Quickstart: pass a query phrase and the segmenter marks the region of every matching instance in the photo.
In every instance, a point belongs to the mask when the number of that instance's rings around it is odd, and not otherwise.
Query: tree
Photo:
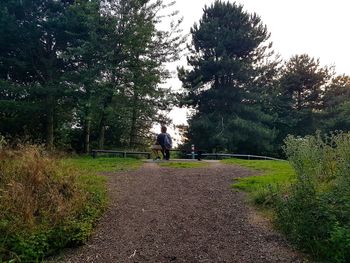
[[[340,130],[345,132],[350,131],[350,76],[342,75],[333,78],[331,82],[326,88],[325,93],[323,99],[323,106],[324,110],[322,115],[321,124],[324,132],[328,132],[337,130],[340,131]]]
[[[263,103],[266,99],[267,91],[272,77],[268,73],[273,73],[277,63],[271,62],[272,54],[271,48],[272,44],[268,42],[270,35],[258,15],[245,12],[242,5],[228,2],[215,1],[212,5],[204,8],[204,13],[198,24],[195,24],[191,30],[192,38],[192,45],[188,59],[190,70],[179,69],[179,76],[187,93],[183,104],[194,108],[196,112],[189,121],[189,138],[191,142],[196,144],[199,148],[216,151],[238,151],[244,153],[265,153],[271,150],[271,142],[274,137],[273,129],[269,125],[273,118],[263,110]]]
[[[75,149],[88,152],[92,140],[93,145],[103,147],[106,139],[111,146],[136,146],[144,144],[147,140],[146,136],[155,121],[167,119],[159,111],[169,109],[174,101],[172,93],[160,88],[160,84],[170,75],[164,67],[164,63],[177,59],[179,48],[183,40],[178,29],[181,20],[171,23],[170,30],[160,30],[157,26],[161,21],[161,12],[171,7],[171,3],[166,5],[163,1],[139,0],[90,0],[74,1],[64,0],[60,1],[52,0],[39,1],[19,0],[1,1],[0,35],[0,120],[6,122],[10,126],[0,127],[1,132],[22,137],[28,134],[32,140],[45,141],[50,149],[55,144],[74,144]],[[176,14],[172,13],[168,17],[175,18]]]
[[[302,55],[296,55],[286,62],[281,72],[279,83],[279,91],[276,98],[275,108],[278,115],[276,126],[279,132],[277,139],[277,144],[282,144],[285,137],[289,134],[298,135],[302,136],[314,133],[319,127],[318,119],[323,108],[323,93],[332,75],[330,67],[321,67],[319,59],[310,58],[306,53]]]
[[[65,80],[66,74],[69,70],[69,65],[62,55],[68,48],[77,44],[77,40],[72,33],[67,31],[67,12],[73,4],[73,1],[56,1],[48,0],[44,1],[14,0],[9,1],[2,1],[0,5],[1,13],[0,27],[2,32],[0,38],[1,49],[0,52],[0,76],[3,81],[18,86],[23,90],[22,95],[17,94],[18,99],[14,101],[11,106],[18,107],[26,107],[24,102],[36,105],[36,115],[34,119],[41,119],[36,124],[24,126],[35,126],[39,123],[44,123],[42,129],[38,132],[46,138],[47,147],[51,149],[53,146],[55,125],[59,125],[57,122],[58,114],[62,106],[67,111],[72,88]],[[16,91],[12,89],[6,91],[6,86],[1,86],[2,99],[6,98],[6,104],[11,98],[11,93]],[[20,118],[24,111],[20,111],[16,117]],[[25,121],[29,124],[33,119],[30,118]],[[31,130],[30,133],[35,135],[35,130]]]
[[[99,146],[102,147],[105,139],[111,141],[116,139],[113,133],[116,129],[116,119],[123,119],[123,132],[117,132],[120,136],[118,140],[123,142],[124,146],[134,147],[143,147],[149,139],[150,130],[155,122],[167,120],[160,110],[169,110],[174,100],[173,95],[170,91],[160,87],[162,82],[169,77],[169,73],[163,64],[176,60],[179,55],[179,49],[184,40],[179,30],[179,26],[182,20],[171,21],[169,30],[161,30],[156,26],[162,21],[161,14],[165,8],[170,8],[173,4],[165,5],[163,1],[142,1],[138,0],[128,1],[121,1],[110,1],[104,15],[116,20],[116,33],[111,34],[111,45],[114,56],[106,62],[107,66],[104,80],[107,88],[105,93],[102,97],[101,114],[99,124]],[[172,13],[166,17],[173,19],[177,14]],[[123,115],[118,114],[122,109]]]

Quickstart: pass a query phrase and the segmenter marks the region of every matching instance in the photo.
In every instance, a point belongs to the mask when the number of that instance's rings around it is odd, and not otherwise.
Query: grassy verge
[[[350,133],[339,132],[328,135],[317,133],[313,136],[300,137],[288,136],[285,140],[284,151],[295,171],[295,176],[288,162],[257,161],[227,160],[223,162],[236,164],[255,169],[261,172],[264,176],[256,177],[241,178],[234,187],[247,191],[257,204],[268,204],[268,211],[272,211],[275,226],[297,247],[310,255],[318,262],[326,262],[343,263],[350,262],[350,174],[349,170],[350,156]]]
[[[261,175],[256,176],[252,176],[244,178],[238,178],[233,185],[234,188],[240,189],[245,191],[249,193],[249,198],[255,202],[253,203],[260,204],[269,205],[271,201],[271,197],[279,190],[277,188],[281,189],[285,188],[292,183],[295,179],[295,173],[293,169],[289,163],[284,161],[262,160],[253,160],[231,159],[222,160],[223,163],[228,164],[237,165],[249,168],[254,170]]]
[[[40,147],[28,146],[18,150],[0,150],[0,262],[40,262],[47,256],[55,254],[62,248],[75,246],[84,243],[92,232],[96,220],[101,216],[107,203],[106,186],[106,178],[97,174],[100,172],[119,171],[137,168],[142,163],[134,159],[106,158],[93,159],[89,157],[81,157],[58,160],[48,155]]]
[[[108,172],[116,172],[128,170],[137,169],[142,164],[141,160],[133,158],[127,158],[99,157],[94,159],[89,156],[78,156],[80,157],[75,157],[63,159],[62,161],[65,165],[69,165],[74,167],[85,172],[91,173]]]
[[[169,161],[171,162],[160,162],[159,165],[163,167],[176,168],[200,168],[208,166],[208,163],[204,162],[173,162]]]

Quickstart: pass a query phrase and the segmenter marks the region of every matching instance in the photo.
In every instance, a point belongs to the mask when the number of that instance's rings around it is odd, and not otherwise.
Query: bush
[[[297,178],[287,194],[281,195],[278,199],[276,205],[276,222],[280,229],[297,245],[304,250],[309,252],[318,259],[330,262],[350,262],[350,140],[350,133],[337,133],[323,137],[319,134],[302,138],[298,137],[290,136],[285,140],[285,152],[296,172]]]
[[[31,261],[40,260],[45,256],[52,254],[60,248],[77,245],[83,243],[91,232],[94,221],[102,213],[103,198],[95,195],[86,191],[87,187],[80,181],[80,175],[78,171],[47,155],[39,146],[26,146],[16,150],[0,150],[0,262],[8,260],[21,261]]]

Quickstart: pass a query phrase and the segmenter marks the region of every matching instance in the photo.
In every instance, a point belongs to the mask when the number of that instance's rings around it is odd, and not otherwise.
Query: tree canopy
[[[349,76],[335,74],[333,67],[323,66],[318,58],[311,57],[307,54],[298,54],[285,61],[279,58],[273,49],[268,29],[257,14],[247,12],[241,4],[218,0],[204,8],[202,17],[191,29],[191,40],[188,44],[187,66],[179,68],[178,75],[185,91],[180,95],[163,85],[171,75],[167,67],[168,62],[179,61],[185,40],[180,29],[182,20],[173,8],[174,2],[165,0],[46,0],[42,1],[20,0],[6,0],[0,2],[0,133],[11,142],[19,140],[46,144],[49,149],[58,148],[80,152],[88,152],[92,147],[107,148],[145,148],[153,138],[151,130],[155,123],[171,123],[167,114],[172,107],[179,104],[192,110],[188,127],[180,126],[180,132],[185,138],[184,148],[192,143],[201,150],[246,153],[252,153],[280,156],[284,139],[288,134],[304,136],[318,130],[327,133],[337,130],[349,131],[350,127]],[[164,30],[166,21],[170,26]]]
[[[195,142],[199,147],[208,150],[220,151],[224,150],[246,152],[259,152],[268,150],[271,141],[274,137],[273,131],[269,125],[273,118],[268,112],[263,110],[264,93],[268,86],[268,82],[261,78],[276,66],[271,62],[267,62],[271,56],[271,43],[268,42],[270,35],[258,15],[249,13],[243,10],[243,6],[235,3],[216,1],[211,5],[204,8],[204,13],[198,25],[196,23],[191,30],[192,36],[192,45],[188,62],[190,66],[190,70],[180,69],[179,74],[187,93],[184,99],[184,104],[192,107],[197,111],[190,120],[189,134],[191,141]]]
[[[76,149],[89,151],[91,139],[95,146],[103,147],[107,140],[109,146],[134,147],[143,147],[149,139],[149,131],[155,122],[168,121],[166,117],[160,110],[168,110],[174,101],[172,92],[159,87],[170,75],[164,64],[175,59],[179,56],[180,47],[184,40],[178,27],[181,22],[171,10],[172,4],[161,1],[141,0],[103,0],[61,1],[49,0],[43,1],[17,0],[1,1],[0,38],[0,123],[0,133],[12,137],[27,138],[32,141],[45,142],[49,148],[61,145],[70,146]],[[157,25],[162,21],[162,17],[170,18],[171,22],[168,30],[161,30]]]

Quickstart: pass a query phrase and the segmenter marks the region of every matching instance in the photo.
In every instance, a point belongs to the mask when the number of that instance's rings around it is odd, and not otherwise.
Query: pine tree
[[[327,67],[321,67],[319,59],[315,59],[305,54],[293,56],[290,60],[286,62],[281,72],[281,76],[279,80],[279,93],[276,99],[278,105],[276,111],[279,116],[276,126],[279,131],[277,141],[281,144],[285,137],[289,134],[305,136],[305,135],[314,133],[319,127],[318,120],[323,107],[322,96],[323,98],[323,92],[327,85],[332,75],[331,69]]]
[[[325,93],[322,99],[323,103],[323,114],[319,117],[321,117],[321,124],[322,130],[326,133],[333,131],[342,131],[346,132],[350,131],[350,76],[345,75],[341,75],[333,78],[330,84],[326,88]]]
[[[63,107],[67,113],[71,101],[70,97],[72,90],[66,79],[66,73],[70,70],[69,65],[62,55],[67,49],[78,43],[73,34],[67,31],[67,16],[69,8],[73,5],[73,1],[58,1],[48,0],[42,1],[14,0],[12,1],[2,1],[0,5],[1,13],[0,27],[1,31],[0,42],[1,46],[0,55],[0,76],[2,80],[22,89],[22,95],[18,94],[18,99],[13,103],[13,107],[24,107],[28,103],[37,105],[34,117],[24,120],[28,123],[24,127],[40,127],[38,139],[44,138],[49,149],[53,148],[55,128],[58,124],[59,113]],[[2,85],[1,92],[7,104],[15,90],[6,90]],[[15,116],[20,120],[25,116],[26,111],[22,110]],[[35,136],[37,128],[28,131]],[[33,123],[34,119],[38,122]]]
[[[244,153],[264,153],[271,150],[271,141],[274,137],[273,130],[269,127],[272,117],[263,110],[263,102],[266,98],[266,90],[271,79],[267,72],[273,72],[276,64],[268,62],[272,54],[271,45],[268,41],[270,35],[261,21],[260,17],[255,14],[250,14],[243,10],[243,6],[235,3],[216,1],[210,6],[204,8],[204,13],[198,25],[196,23],[191,30],[192,38],[192,45],[188,59],[191,70],[179,69],[179,75],[187,92],[184,104],[194,108],[196,112],[189,122],[189,140],[200,148],[210,151],[236,151]]]

